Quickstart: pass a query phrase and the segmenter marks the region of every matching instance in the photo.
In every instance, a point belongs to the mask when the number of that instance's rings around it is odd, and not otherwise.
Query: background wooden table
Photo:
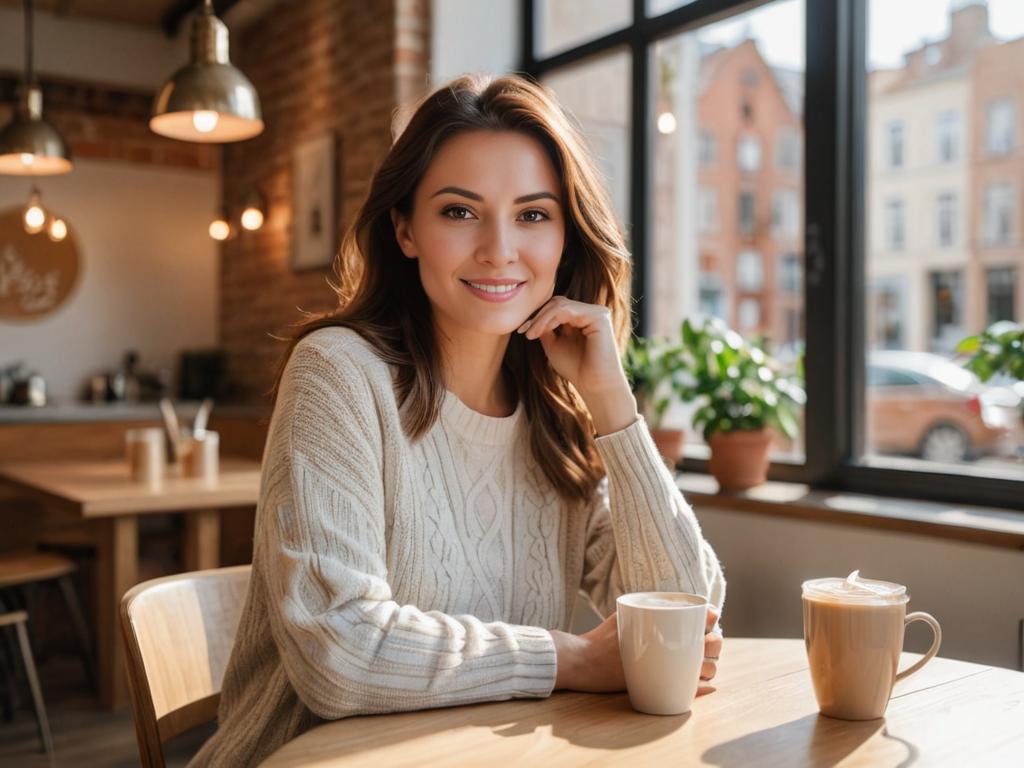
[[[183,550],[185,571],[219,566],[220,521],[218,509],[256,505],[259,493],[260,463],[248,459],[221,458],[219,478],[210,481],[193,478],[167,477],[158,485],[133,482],[124,460],[54,462],[40,461],[0,464],[0,477],[19,492],[40,500],[51,513],[89,522],[97,537],[97,566],[95,614],[92,618],[95,625],[98,672],[101,702],[113,710],[128,704],[118,610],[122,594],[138,582],[138,516],[155,513],[185,513]]]
[[[697,698],[688,715],[658,717],[632,711],[626,694],[588,694],[560,691],[545,699],[524,699],[404,713],[355,717],[323,724],[285,745],[263,764],[266,768],[363,765],[422,766],[425,760],[432,765],[590,765],[843,766],[1019,766],[1024,764],[1024,673],[936,657],[919,672],[897,684],[884,719],[859,722],[837,720],[818,715],[802,640],[726,638],[714,693]],[[901,670],[921,656],[903,654]]]

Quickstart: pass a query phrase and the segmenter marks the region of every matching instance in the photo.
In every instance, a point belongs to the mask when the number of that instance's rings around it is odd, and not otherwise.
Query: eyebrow
[[[462,188],[451,186],[447,186],[434,193],[432,197],[447,193],[457,194],[477,201],[482,202],[484,198],[479,194]],[[560,204],[558,197],[551,193],[545,191],[522,196],[515,199],[513,204],[520,204],[542,199],[550,199]]]

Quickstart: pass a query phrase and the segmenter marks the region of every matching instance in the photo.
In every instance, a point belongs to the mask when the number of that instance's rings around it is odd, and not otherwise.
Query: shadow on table
[[[825,717],[816,713],[793,721],[752,733],[714,747],[702,753],[702,761],[708,764],[728,768],[751,765],[752,757],[756,756],[757,763],[765,765],[787,765],[830,766],[839,763],[884,727],[885,721],[881,719],[866,721],[844,721]],[[915,762],[917,751],[911,744],[903,742],[909,749],[908,759],[900,763],[901,768],[908,766]]]
[[[544,716],[522,718],[516,722],[501,726],[480,722],[473,725],[489,725],[495,735],[509,737],[529,734],[544,726],[551,725],[551,736],[579,746],[602,750],[623,750],[659,740],[684,726],[691,719],[691,713],[672,716],[652,716],[636,712],[632,707],[626,694],[586,694],[587,699],[578,704],[578,711],[568,708],[558,708],[556,717]],[[481,708],[480,715],[485,716],[486,708]],[[615,727],[609,727],[608,722],[615,722]]]

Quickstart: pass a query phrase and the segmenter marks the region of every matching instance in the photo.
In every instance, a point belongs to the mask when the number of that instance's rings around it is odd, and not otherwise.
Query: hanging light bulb
[[[211,222],[209,226],[209,234],[212,239],[219,241],[225,241],[231,236],[232,230],[230,225],[227,220],[222,217]]]
[[[243,211],[240,218],[241,224],[243,228],[250,231],[254,231],[260,229],[264,223],[266,210],[266,201],[258,190],[252,190],[246,197]]]
[[[23,223],[25,230],[28,234],[36,234],[42,231],[46,221],[46,214],[41,203],[41,196],[37,188],[33,188],[32,192],[23,212]]]
[[[41,89],[35,82],[33,66],[33,8],[31,0],[25,0],[24,7],[25,45],[25,72],[20,101],[14,117],[0,132],[0,174],[17,175],[50,175],[67,173],[72,170],[71,156],[66,143],[60,134],[42,115],[43,102]]]
[[[47,229],[47,234],[51,241],[56,242],[60,242],[64,240],[68,233],[67,225],[63,219],[57,216],[51,215],[48,222]]]
[[[264,127],[258,93],[244,74],[230,63],[228,30],[222,21],[214,15],[211,0],[205,0],[202,10],[192,20],[190,62],[174,74],[159,91],[149,125],[155,133],[179,140],[198,142],[230,142],[244,140],[260,134]]]

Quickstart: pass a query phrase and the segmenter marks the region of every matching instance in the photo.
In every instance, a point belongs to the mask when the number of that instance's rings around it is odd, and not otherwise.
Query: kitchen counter
[[[58,401],[42,406],[0,404],[0,424],[39,424],[134,421],[154,421],[162,423],[162,417],[158,402],[130,403],[93,403],[70,401]],[[227,404],[215,403],[210,420],[220,418],[259,418],[268,414],[268,408],[255,404]],[[175,401],[174,406],[180,422],[184,425],[191,424],[200,406],[200,401]]]

